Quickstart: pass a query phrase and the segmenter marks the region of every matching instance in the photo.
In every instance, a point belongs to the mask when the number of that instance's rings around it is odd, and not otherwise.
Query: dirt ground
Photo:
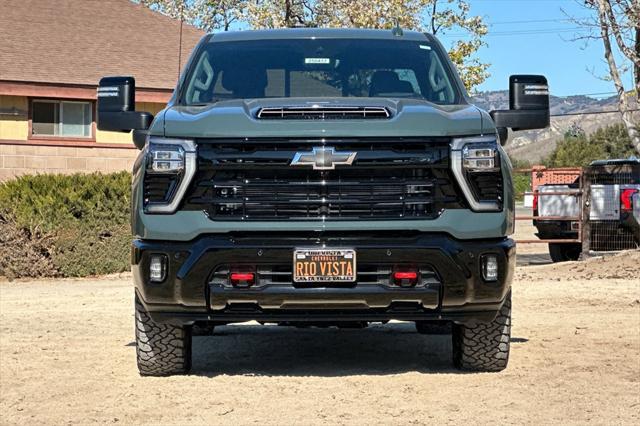
[[[140,378],[136,371],[133,335],[133,294],[129,275],[96,279],[0,282],[0,424],[89,424],[93,423],[150,424],[386,424],[482,424],[491,422],[505,424],[640,424],[640,252],[560,265],[547,265],[541,250],[525,246],[514,281],[511,364],[503,373],[463,374],[451,368],[451,339],[449,335],[423,336],[416,333],[411,323],[396,323],[372,326],[365,330],[301,329],[245,324],[217,328],[214,336],[194,338],[194,369],[190,376],[162,378]]]

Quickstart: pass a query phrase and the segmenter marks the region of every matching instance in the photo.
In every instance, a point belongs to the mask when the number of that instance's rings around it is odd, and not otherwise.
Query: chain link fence
[[[588,202],[585,208],[585,234],[583,240],[583,252],[599,252],[635,249],[639,247],[640,239],[640,226],[633,212],[634,202],[640,189],[640,164],[620,163],[604,163],[588,166],[584,171],[583,190],[587,194]]]

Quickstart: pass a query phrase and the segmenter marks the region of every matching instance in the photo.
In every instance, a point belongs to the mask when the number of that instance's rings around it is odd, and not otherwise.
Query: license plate
[[[294,282],[354,282],[356,279],[356,254],[354,249],[295,249],[293,258]]]

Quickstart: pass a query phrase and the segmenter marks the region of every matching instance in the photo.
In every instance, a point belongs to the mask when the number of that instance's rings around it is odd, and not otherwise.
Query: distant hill
[[[508,143],[505,148],[513,158],[529,161],[533,163],[538,162],[552,152],[558,142],[568,130],[577,127],[581,128],[585,133],[589,134],[602,127],[621,121],[619,114],[606,114],[590,115],[586,114],[551,118],[551,125],[549,129],[531,131],[511,132]],[[601,99],[597,99],[585,96],[573,96],[560,98],[551,95],[550,102],[552,115],[559,114],[582,114],[590,112],[608,110],[617,110],[617,96]],[[508,91],[482,92],[473,97],[474,104],[488,111],[496,109],[508,109],[509,99]]]

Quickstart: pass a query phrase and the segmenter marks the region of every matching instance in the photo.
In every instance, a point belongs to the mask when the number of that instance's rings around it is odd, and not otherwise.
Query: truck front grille
[[[229,141],[212,140],[198,143],[198,171],[185,201],[184,209],[203,210],[214,220],[305,220],[384,219],[435,219],[447,208],[462,208],[463,199],[450,173],[448,139],[398,139],[392,140],[368,140],[280,141],[266,140]],[[334,170],[314,170],[311,165],[291,166],[292,161],[298,152],[311,153],[313,148],[322,146],[333,147],[337,153],[352,152],[357,153],[351,165],[337,165]]]

